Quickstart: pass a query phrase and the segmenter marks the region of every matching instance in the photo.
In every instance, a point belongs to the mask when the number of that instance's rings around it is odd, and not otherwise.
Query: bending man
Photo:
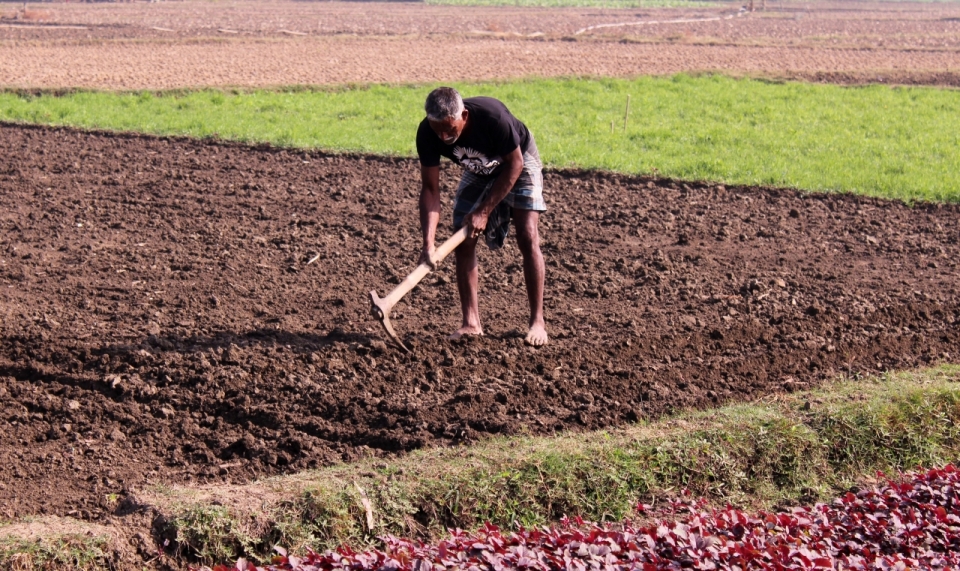
[[[456,230],[465,225],[469,230],[467,238],[455,251],[457,283],[463,317],[461,326],[449,338],[483,334],[478,305],[478,268],[475,248],[481,235],[489,247],[495,249],[503,246],[512,217],[517,234],[517,242],[522,255],[524,276],[530,309],[529,329],[525,341],[532,346],[542,346],[548,341],[543,314],[543,299],[545,267],[539,243],[538,225],[540,213],[547,209],[542,195],[542,165],[533,136],[524,124],[512,115],[501,101],[487,97],[462,98],[455,89],[440,86],[428,95],[425,106],[427,117],[420,123],[416,140],[421,167],[422,186],[419,203],[423,245],[420,262],[428,261],[434,249],[435,234],[440,215],[439,166],[441,155],[457,163],[464,169],[456,194],[453,220]]]

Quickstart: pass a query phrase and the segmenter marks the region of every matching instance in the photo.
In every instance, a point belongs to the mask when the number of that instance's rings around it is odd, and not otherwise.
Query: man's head
[[[431,92],[426,99],[425,108],[429,125],[445,145],[453,145],[461,135],[466,124],[469,112],[465,109],[461,96],[455,89],[448,87],[439,87]]]

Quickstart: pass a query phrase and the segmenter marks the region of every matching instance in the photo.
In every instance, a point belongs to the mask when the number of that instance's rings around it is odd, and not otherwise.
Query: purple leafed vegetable
[[[383,538],[385,549],[355,552],[347,548],[295,557],[280,549],[270,565],[259,568],[241,559],[234,567],[218,566],[213,571],[307,570],[498,570],[502,569],[569,570],[607,569],[614,570],[732,569],[751,570],[864,569],[888,570],[960,568],[960,470],[950,465],[855,493],[850,492],[828,504],[797,508],[789,512],[748,514],[733,508],[707,509],[704,501],[675,501],[659,511],[644,505],[637,506],[644,524],[629,521],[600,525],[565,519],[555,527],[504,533],[490,524],[473,534],[457,530],[437,544],[424,544],[390,536]]]

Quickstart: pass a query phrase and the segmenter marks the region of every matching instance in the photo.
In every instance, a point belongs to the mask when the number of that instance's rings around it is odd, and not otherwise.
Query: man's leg
[[[468,236],[455,250],[457,286],[460,299],[463,319],[461,327],[448,336],[449,339],[456,339],[466,335],[484,335],[479,315],[478,298],[478,266],[475,248],[479,238]],[[493,184],[494,177],[480,177],[464,169],[455,197],[453,219],[454,228],[459,229],[464,222],[464,217],[481,203],[486,193]]]
[[[461,304],[463,319],[461,327],[447,337],[453,340],[465,335],[483,335],[479,314],[478,301],[478,266],[476,254],[476,247],[478,239],[473,237],[467,237],[455,251],[457,285]]]
[[[545,267],[543,258],[540,248],[538,225],[540,212],[532,210],[522,210],[514,208],[513,213],[514,224],[517,232],[517,242],[522,255],[524,276],[530,310],[529,330],[524,342],[533,346],[541,346],[547,343],[548,339],[543,314],[543,303],[545,276]]]

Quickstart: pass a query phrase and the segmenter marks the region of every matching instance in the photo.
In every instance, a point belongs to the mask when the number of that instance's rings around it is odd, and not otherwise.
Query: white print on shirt
[[[500,166],[501,162],[499,158],[488,159],[484,154],[467,147],[454,147],[453,154],[462,166],[475,174],[484,175],[488,175],[492,173]]]

